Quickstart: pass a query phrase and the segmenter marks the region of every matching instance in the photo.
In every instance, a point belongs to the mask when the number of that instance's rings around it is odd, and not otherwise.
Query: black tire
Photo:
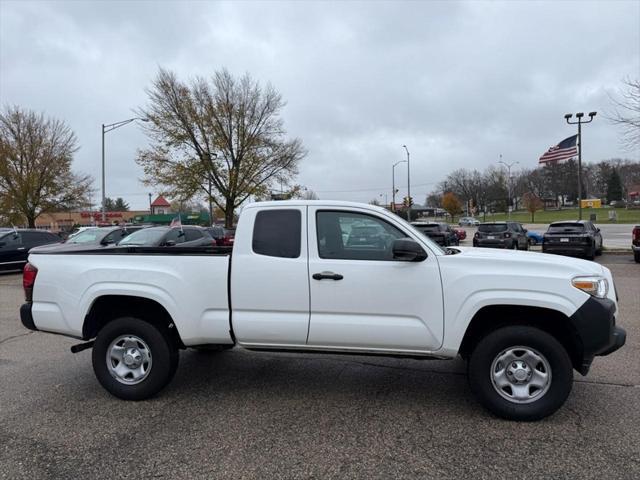
[[[535,238],[531,237],[529,237],[528,240],[528,242],[530,246],[534,246],[537,245],[537,240]]]
[[[585,259],[593,261],[595,258],[596,254],[596,250],[595,243],[594,246],[593,244],[588,252],[586,252]]]
[[[634,252],[634,259],[636,263],[640,263],[640,252]]]
[[[152,397],[165,387],[172,379],[177,369],[179,357],[178,347],[167,332],[141,319],[133,317],[121,317],[110,322],[101,329],[95,341],[92,354],[92,360],[94,372],[101,385],[111,394],[121,399],[138,401]],[[151,361],[147,374],[139,383],[131,384],[126,384],[116,378],[110,373],[110,369],[107,363],[107,352],[114,341],[120,337],[128,335],[135,336],[144,342],[150,353]]]
[[[514,250],[519,250],[519,247],[517,239],[516,238],[513,242],[512,247],[510,247]]]
[[[535,421],[551,415],[563,405],[571,391],[573,379],[573,370],[571,361],[564,347],[551,335],[534,327],[522,326],[510,326],[501,328],[489,334],[480,340],[471,354],[468,364],[468,375],[471,388],[476,397],[483,406],[496,415],[509,420],[522,421]],[[517,403],[506,398],[498,392],[498,387],[494,387],[492,367],[494,360],[502,353],[515,346],[529,348],[541,354],[549,364],[550,382],[547,390],[542,396],[527,403]]]

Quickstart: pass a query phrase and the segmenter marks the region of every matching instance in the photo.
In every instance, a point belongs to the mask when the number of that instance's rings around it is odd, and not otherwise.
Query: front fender
[[[516,289],[488,289],[476,291],[464,299],[456,306],[445,312],[445,338],[443,343],[442,352],[454,356],[458,351],[468,327],[475,315],[483,308],[493,306],[513,306],[536,307],[557,311],[568,318],[572,316],[587,299],[589,295],[583,294],[586,298],[581,298],[576,305],[576,298],[568,298],[558,293]]]

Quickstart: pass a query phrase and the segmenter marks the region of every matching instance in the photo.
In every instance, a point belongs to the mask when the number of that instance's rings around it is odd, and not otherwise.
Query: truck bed
[[[115,247],[81,251],[41,251],[30,255],[29,262],[38,269],[38,280],[34,288],[34,300],[32,310],[34,323],[39,330],[69,334],[82,338],[85,317],[97,299],[106,296],[111,296],[110,301],[118,302],[121,295],[137,296],[158,302],[171,315],[185,345],[218,344],[231,343],[228,278],[231,260],[230,248],[206,247],[191,248]]]

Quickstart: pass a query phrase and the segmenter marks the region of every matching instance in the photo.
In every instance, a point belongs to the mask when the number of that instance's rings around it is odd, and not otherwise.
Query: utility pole
[[[520,163],[518,162],[507,163],[502,161],[502,154],[499,154],[500,160],[498,163],[503,165],[507,167],[508,171],[507,187],[508,189],[508,218],[510,221],[511,217],[512,202],[511,195],[511,168],[515,165]]]
[[[402,145],[405,150],[407,155],[407,181],[408,197],[407,220],[409,223],[411,220],[411,210],[412,202],[410,188],[410,154],[406,145]]]
[[[582,123],[591,123],[598,112],[593,111],[589,113],[589,120],[581,120],[584,116],[584,112],[579,112],[575,114],[577,121],[572,122],[570,120],[574,114],[566,114],[564,117],[567,123],[568,124],[573,125],[578,124],[578,194],[579,220],[582,220],[582,172],[581,168],[582,144],[581,127]]]
[[[149,201],[149,213],[151,216],[152,210],[152,193],[148,193]]]
[[[105,201],[106,201],[105,188],[105,134],[111,131],[135,121],[138,120],[145,122],[150,121],[146,118],[135,117],[129,119],[114,123],[110,124],[102,124],[102,186],[102,198],[101,209],[102,214],[101,216],[103,224],[106,220]]]
[[[402,160],[395,163],[392,167],[392,195],[393,211],[395,211],[395,196],[397,192],[395,185],[395,167],[400,164],[402,163],[406,163],[407,161],[406,160]]]

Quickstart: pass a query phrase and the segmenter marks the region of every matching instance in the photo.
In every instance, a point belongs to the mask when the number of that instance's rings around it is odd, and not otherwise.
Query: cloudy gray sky
[[[610,109],[608,93],[615,94],[625,77],[640,78],[640,1],[562,2],[236,2],[104,1],[41,2],[0,0],[0,104],[15,104],[63,119],[75,130],[81,147],[76,156],[75,168],[100,179],[100,125],[130,118],[133,109],[146,103],[145,91],[160,66],[174,70],[184,79],[198,75],[206,76],[223,67],[238,75],[248,72],[260,81],[273,83],[288,103],[283,113],[289,135],[300,137],[310,153],[301,165],[298,182],[316,191],[321,198],[366,201],[391,191],[391,164],[404,158],[403,143],[410,148],[412,193],[417,202],[451,170],[462,167],[482,169],[502,158],[532,168],[546,148],[575,132],[564,123],[563,113]],[[146,145],[146,137],[131,124],[107,135],[107,196],[122,196],[136,208],[146,208],[149,190],[140,184],[141,171],[134,162],[136,149]],[[623,150],[616,128],[600,116],[584,130],[584,160],[591,161],[620,156],[640,161],[640,152]],[[400,183],[406,183],[406,167],[402,164],[395,169]]]

